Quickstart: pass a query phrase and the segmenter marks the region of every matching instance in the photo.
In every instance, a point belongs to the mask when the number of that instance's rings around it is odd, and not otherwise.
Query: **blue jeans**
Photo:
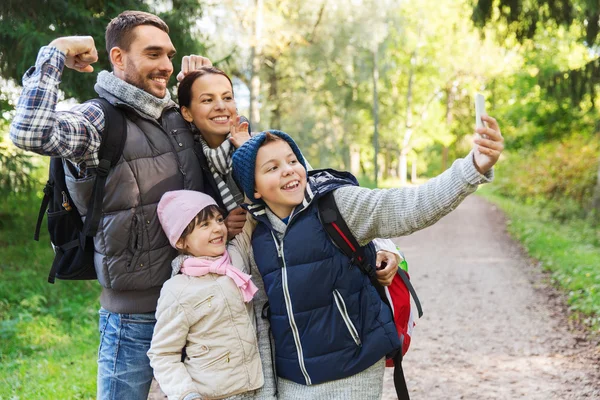
[[[154,313],[134,314],[121,314],[111,313],[101,307],[99,314],[99,320],[100,342],[98,354],[97,399],[102,400],[147,400],[153,374],[147,353],[150,347],[154,327],[156,322]]]

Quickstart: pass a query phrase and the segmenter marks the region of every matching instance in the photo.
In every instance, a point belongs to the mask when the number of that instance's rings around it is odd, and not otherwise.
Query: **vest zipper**
[[[173,139],[174,140],[177,133],[177,129],[170,130],[170,134],[166,132],[166,131],[163,127],[163,132],[164,130],[167,135],[167,137],[177,161],[178,167],[183,177],[184,185],[184,189],[185,187],[185,178],[186,174],[181,163],[177,149],[173,143]]]
[[[276,246],[279,258],[282,260],[282,284],[286,308],[288,314],[290,326],[297,350],[300,368],[304,376],[307,385],[312,385],[311,379],[306,369],[304,362],[303,351],[297,326],[295,322],[287,277],[287,268],[283,254],[283,243],[280,244],[272,231],[270,231]]]
[[[357,331],[354,325],[351,320],[349,315],[343,298],[337,289],[333,293],[334,297],[337,307],[348,330],[351,335],[357,346],[362,346],[361,340]]]

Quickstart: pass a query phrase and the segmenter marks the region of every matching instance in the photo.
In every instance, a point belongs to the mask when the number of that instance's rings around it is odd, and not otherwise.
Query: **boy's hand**
[[[382,286],[387,286],[391,285],[392,281],[398,270],[398,263],[399,261],[396,254],[385,250],[381,250],[377,252],[376,265],[377,269],[376,273],[377,279]],[[379,270],[383,266],[385,267]]]
[[[476,132],[480,135],[474,139],[474,163],[477,170],[482,174],[484,174],[491,169],[498,160],[504,148],[503,144],[504,140],[500,131],[497,121],[493,118],[487,115],[482,115],[481,119],[487,123],[487,127],[477,128]]]
[[[232,239],[241,232],[243,228],[246,221],[246,210],[240,207],[237,207],[230,212],[225,220],[225,223],[228,229],[228,240]]]
[[[247,121],[241,122],[241,117],[237,115],[231,119],[230,132],[231,136],[229,139],[236,149],[245,143],[250,137],[250,133],[248,132],[249,124]]]
[[[207,58],[202,56],[196,55],[191,55],[182,57],[181,69],[176,78],[179,83],[189,72],[199,69],[204,66],[212,66],[212,62]]]
[[[93,38],[90,36],[70,36],[66,37],[57,38],[48,45],[57,48],[66,55],[65,65],[69,68],[81,72],[92,72],[94,67],[90,66],[98,60],[98,55]]]

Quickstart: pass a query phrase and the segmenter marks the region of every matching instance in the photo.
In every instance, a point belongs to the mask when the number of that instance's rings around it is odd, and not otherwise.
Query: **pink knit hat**
[[[161,198],[158,204],[157,211],[158,217],[165,233],[171,245],[176,249],[176,244],[185,229],[200,211],[211,205],[217,205],[213,198],[201,192],[188,190],[167,191]]]

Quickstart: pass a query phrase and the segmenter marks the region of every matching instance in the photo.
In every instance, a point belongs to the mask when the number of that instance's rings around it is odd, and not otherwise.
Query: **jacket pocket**
[[[357,346],[361,346],[362,343],[357,330],[351,320],[348,314],[346,306],[342,296],[336,288],[333,293],[337,308],[340,313],[343,320],[350,334],[355,342]]]
[[[143,243],[142,242],[143,235],[142,234],[142,230],[143,228],[139,217],[137,213],[133,215],[131,220],[129,241],[128,245],[128,249],[131,255],[131,259],[128,265],[127,271],[130,272],[134,271],[138,265]]]
[[[230,362],[230,351],[228,351],[223,354],[220,355],[216,358],[198,367],[200,369],[206,369],[216,365],[217,364],[221,363],[225,364]]]
[[[186,347],[186,351],[187,359],[189,360],[192,358],[200,357],[205,355],[208,354],[209,350],[210,350],[209,346],[208,346],[204,344],[197,344],[190,346]]]
[[[198,309],[204,306],[211,308],[212,306],[212,301],[215,296],[214,295],[210,295],[197,303],[197,304],[194,305],[194,309]]]

